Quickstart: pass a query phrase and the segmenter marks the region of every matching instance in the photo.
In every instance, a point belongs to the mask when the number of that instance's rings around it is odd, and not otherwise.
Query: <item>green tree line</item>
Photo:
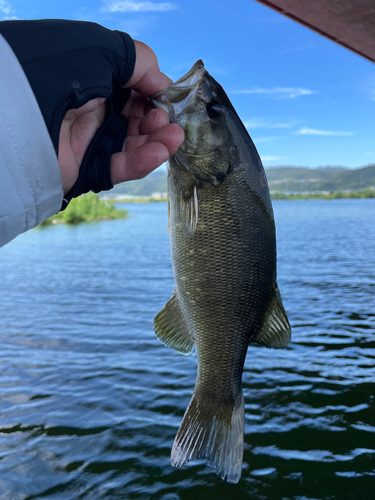
[[[366,189],[366,190],[345,192],[341,191],[337,191],[330,193],[325,194],[321,193],[294,194],[286,194],[283,192],[275,192],[271,193],[271,199],[276,200],[290,200],[313,199],[324,199],[328,200],[339,199],[369,198],[375,198],[375,190]]]

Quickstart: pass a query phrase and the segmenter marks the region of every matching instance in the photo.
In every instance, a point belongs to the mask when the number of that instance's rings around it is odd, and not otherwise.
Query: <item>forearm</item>
[[[59,211],[63,198],[61,177],[55,151],[39,107],[25,75],[16,57],[4,38],[0,35],[0,147],[0,246],[4,245],[21,233],[37,225],[51,215]]]

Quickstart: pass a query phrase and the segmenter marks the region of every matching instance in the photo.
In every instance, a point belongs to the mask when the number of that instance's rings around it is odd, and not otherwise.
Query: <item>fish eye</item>
[[[209,102],[206,107],[206,110],[209,117],[213,119],[216,118],[218,118],[221,114],[223,110],[223,105],[221,105],[218,101],[214,100],[214,101]]]

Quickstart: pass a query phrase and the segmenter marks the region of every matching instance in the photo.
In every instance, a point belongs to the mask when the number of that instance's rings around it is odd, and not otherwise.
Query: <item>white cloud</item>
[[[252,129],[268,129],[291,128],[294,124],[290,122],[282,122],[280,123],[269,121],[263,119],[253,118],[255,119],[246,120],[243,122],[245,127],[249,130]]]
[[[10,15],[12,11],[10,4],[4,0],[0,0],[0,12],[6,15]]]
[[[306,95],[316,94],[320,93],[313,90],[296,87],[276,87],[272,88],[259,88],[238,90],[232,91],[231,94],[243,95],[247,94],[251,94],[266,95],[275,98],[283,99],[284,98],[294,98]]]
[[[8,2],[4,0],[0,0],[0,16],[2,20],[12,19],[16,19],[15,15],[14,17],[14,12],[11,6]]]
[[[300,135],[307,135],[328,136],[349,136],[354,134],[352,132],[344,131],[336,131],[322,130],[314,129],[306,127],[302,127],[301,129],[296,131],[295,134]]]
[[[173,4],[168,2],[160,3],[156,3],[148,1],[124,1],[120,0],[118,1],[114,0],[105,3],[104,11],[113,13],[116,12],[133,12],[137,13],[141,12],[158,11],[160,12],[173,10],[177,7]]]
[[[284,159],[283,157],[279,156],[261,156],[261,160],[264,161],[275,161]]]
[[[275,137],[269,136],[271,137],[263,137],[253,138],[254,143],[258,144],[259,143],[271,141],[277,138]]]

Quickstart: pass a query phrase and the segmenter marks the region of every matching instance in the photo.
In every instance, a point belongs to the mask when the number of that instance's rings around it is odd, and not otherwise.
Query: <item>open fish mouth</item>
[[[202,60],[198,60],[195,64],[189,71],[188,73],[164,90],[150,97],[149,101],[156,107],[164,109],[169,115],[172,122],[177,122],[177,116],[184,112],[189,105],[194,105],[190,101],[195,100],[196,93],[205,73],[207,73],[204,67]]]
[[[174,86],[178,86],[185,82],[189,81],[189,85],[193,85],[200,81],[201,80],[203,75],[206,71],[204,67],[204,64],[202,60],[198,60],[188,72],[173,84],[171,85]]]

